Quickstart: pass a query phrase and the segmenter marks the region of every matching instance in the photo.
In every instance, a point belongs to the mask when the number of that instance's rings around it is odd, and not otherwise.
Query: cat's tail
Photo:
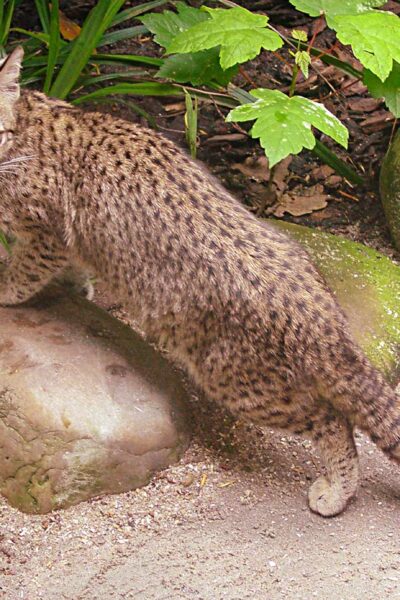
[[[323,394],[335,407],[346,415],[354,425],[367,433],[373,442],[391,458],[400,463],[400,393],[396,393],[385,380],[381,372],[377,370],[354,344],[350,342],[343,346],[335,370],[324,377]]]

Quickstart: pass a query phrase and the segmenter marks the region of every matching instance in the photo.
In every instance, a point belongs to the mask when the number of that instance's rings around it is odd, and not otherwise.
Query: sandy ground
[[[27,599],[103,600],[132,598],[147,600],[246,600],[309,600],[313,598],[335,600],[362,600],[400,599],[400,479],[398,470],[365,439],[358,437],[364,476],[358,498],[341,517],[325,520],[309,512],[306,503],[306,490],[319,469],[318,461],[308,443],[232,422],[226,417],[213,413],[207,427],[200,410],[200,426],[181,463],[158,475],[146,488],[118,496],[99,498],[63,511],[43,516],[24,515],[0,501],[0,597],[8,600]]]

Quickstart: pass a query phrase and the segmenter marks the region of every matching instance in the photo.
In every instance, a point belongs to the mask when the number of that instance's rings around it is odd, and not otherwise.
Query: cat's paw
[[[75,293],[81,295],[87,299],[92,300],[94,296],[94,289],[93,280],[89,273],[82,271],[69,268],[63,272],[61,276],[57,277],[57,281],[64,286]]]
[[[326,477],[321,476],[310,486],[308,497],[310,509],[314,512],[324,517],[332,517],[341,513],[346,507],[351,498],[339,484],[331,484]]]

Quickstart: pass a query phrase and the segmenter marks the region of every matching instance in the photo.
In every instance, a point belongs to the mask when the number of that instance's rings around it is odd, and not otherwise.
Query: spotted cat
[[[17,47],[0,69],[0,227],[17,238],[11,261],[0,273],[0,304],[11,305],[24,302],[68,267],[87,267],[103,280],[151,340],[156,340],[184,368],[207,395],[242,418],[310,437],[317,444],[327,471],[312,484],[309,493],[309,507],[322,516],[339,514],[356,493],[359,475],[353,427],[362,428],[389,457],[400,461],[400,399],[352,340],[345,318],[323,279],[304,250],[271,225],[263,225],[235,200],[202,166],[161,135],[124,120],[97,113],[88,113],[34,91],[21,91],[18,83],[23,50]]]

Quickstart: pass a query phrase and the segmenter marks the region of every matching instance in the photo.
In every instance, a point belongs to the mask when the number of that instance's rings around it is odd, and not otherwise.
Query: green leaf
[[[193,85],[200,85],[211,82],[215,82],[225,87],[237,72],[237,67],[232,67],[226,70],[222,69],[219,62],[219,48],[213,48],[208,50],[182,55],[179,54],[167,57],[157,74],[158,77],[170,79],[180,83],[185,83],[189,82]]]
[[[334,28],[334,17],[341,15],[354,15],[370,11],[385,4],[385,0],[290,0],[291,4],[300,11],[304,12],[312,17],[316,17],[322,14],[326,15],[327,21],[329,26]]]
[[[93,52],[104,33],[111,24],[114,17],[123,4],[125,0],[98,0],[97,4],[90,12],[83,25],[80,34],[70,45],[70,51],[50,90],[50,95],[61,98],[65,98],[72,89],[83,69],[87,64]]]
[[[307,79],[309,74],[309,66],[311,63],[311,59],[309,53],[305,51],[298,51],[295,55],[295,62],[296,64],[300,69],[303,74],[304,78]]]
[[[239,7],[230,9],[215,9],[205,8],[212,19],[197,24],[176,36],[172,42],[167,48],[168,53],[183,53],[194,52],[220,46],[220,59],[221,67],[225,69],[253,58],[258,55],[262,48],[274,51],[282,46],[283,42],[279,35],[266,27],[268,22],[268,17],[252,13],[245,9]]]
[[[291,98],[279,91],[259,88],[251,91],[251,95],[258,100],[253,103],[245,104],[234,109],[228,115],[227,120],[238,122],[252,120],[256,120],[250,132],[253,138],[260,138],[260,143],[265,150],[271,167],[290,154],[297,154],[304,148],[313,149],[316,142],[311,126],[315,127],[335,140],[343,146],[347,148],[348,134],[347,130],[339,120],[322,105],[300,96],[295,96]]]
[[[166,11],[160,14],[156,13],[148,14],[138,19],[147,27],[149,31],[155,35],[154,39],[160,45],[166,48],[178,34],[197,24],[209,19],[209,17],[206,12],[188,6],[182,2],[177,2],[176,7],[178,12]]]
[[[306,31],[302,30],[298,30],[294,29],[291,33],[292,37],[296,40],[304,42],[307,42],[308,36]]]
[[[350,44],[354,54],[366,68],[370,70],[383,81],[389,76],[393,65],[393,59],[400,63],[400,18],[392,13],[375,11],[371,13],[366,13],[353,16],[339,16],[334,20],[338,39],[344,44]]]
[[[221,85],[225,86],[237,72],[234,68],[225,71],[220,67],[218,47],[198,52],[174,55],[166,58],[156,76],[184,83],[189,82],[193,85],[200,85],[214,81]],[[155,41],[165,47],[180,33],[194,25],[209,19],[209,15],[204,11],[192,8],[179,1],[176,6],[178,12],[166,11],[160,14],[149,14],[140,19],[155,36]]]
[[[383,82],[369,70],[365,70],[363,80],[372,96],[376,98],[383,98],[386,105],[396,118],[400,118],[400,65],[398,62],[394,62],[392,71],[385,81]]]

